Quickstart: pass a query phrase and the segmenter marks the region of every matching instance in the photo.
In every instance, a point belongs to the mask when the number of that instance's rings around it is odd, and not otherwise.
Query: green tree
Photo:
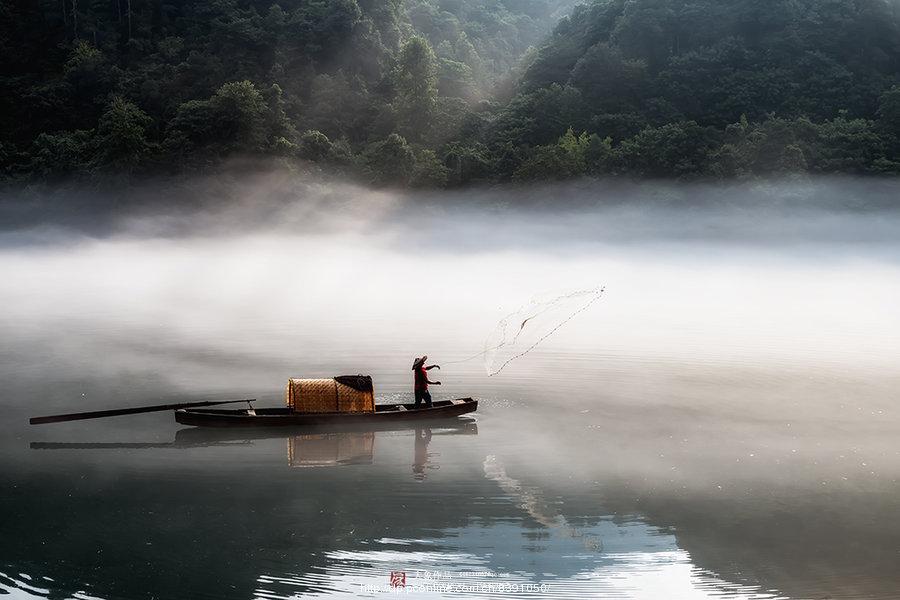
[[[900,86],[894,86],[880,95],[876,125],[885,145],[885,150],[888,155],[886,159],[892,165],[900,165]],[[900,171],[900,168],[884,164],[880,167],[885,170]]]
[[[414,36],[407,41],[401,49],[394,75],[394,82],[396,93],[396,108],[402,133],[411,139],[416,140],[421,138],[434,114],[437,96],[437,69],[436,58],[427,41],[423,37]]]
[[[184,157],[192,154],[195,150],[209,148],[217,137],[217,132],[215,128],[215,112],[209,100],[191,100],[178,106],[176,114],[171,120],[168,127],[164,144],[165,151],[171,155]]]
[[[40,133],[31,145],[29,170],[44,179],[49,179],[86,173],[89,163],[94,131],[84,130],[69,131],[52,134]]]
[[[437,157],[434,151],[427,149],[421,149],[414,151],[415,163],[410,181],[411,185],[419,187],[442,187],[447,183],[449,174],[448,170]]]
[[[645,61],[625,58],[620,50],[605,43],[598,43],[591,47],[575,64],[572,71],[572,80],[578,82],[578,87],[589,101],[602,104],[605,112],[627,112],[633,110],[644,101],[646,96],[644,88],[647,67]]]
[[[761,123],[751,124],[744,115],[739,122],[727,127],[722,144],[710,151],[708,168],[711,173],[724,177],[743,177],[804,172],[811,166],[810,162],[821,150],[819,146],[819,132],[817,126],[807,119],[784,119],[771,116]]]
[[[284,95],[283,89],[278,84],[274,83],[263,91],[266,103],[265,124],[265,136],[269,139],[276,139],[281,138],[290,140],[297,138],[297,132],[293,124],[286,114]]]
[[[340,49],[346,45],[362,16],[361,10],[356,0],[334,0],[322,1],[302,2],[299,8],[293,11],[285,26],[285,34],[299,54],[308,56],[321,61],[335,60]]]
[[[459,185],[464,183],[488,179],[495,170],[492,157],[487,147],[478,142],[469,143],[451,142],[444,147],[443,161],[448,171],[448,185]]]
[[[168,151],[187,156],[198,150],[207,155],[224,155],[237,151],[264,151],[269,140],[269,128],[272,124],[271,113],[264,97],[251,82],[245,80],[223,84],[209,100],[191,100],[180,105],[167,133],[164,146]]]
[[[76,94],[87,97],[109,88],[113,82],[112,78],[113,72],[109,63],[101,50],[83,40],[75,42],[64,66],[66,80],[73,87]]]
[[[508,142],[523,145],[542,145],[556,140],[560,132],[571,126],[581,130],[586,128],[589,113],[580,90],[571,86],[552,85],[528,93],[517,95],[501,113],[492,127],[498,145]]]
[[[258,150],[262,148],[266,139],[265,122],[267,114],[267,104],[262,95],[250,81],[245,80],[223,84],[209,101],[215,118],[215,127],[224,150]]]
[[[96,163],[102,166],[120,169],[127,173],[140,163],[149,154],[151,147],[147,139],[146,131],[152,122],[151,118],[134,104],[116,95],[111,101],[99,121],[95,142],[97,146]]]
[[[332,149],[332,143],[326,135],[316,130],[308,130],[302,135],[300,143],[299,153],[302,158],[316,162],[326,160],[331,155]]]
[[[878,118],[878,125],[881,130],[890,135],[900,137],[900,86],[896,85],[881,94],[879,98],[879,105],[877,114]]]
[[[718,145],[713,131],[700,126],[695,122],[669,123],[658,128],[646,128],[637,135],[622,142],[616,152],[616,160],[621,171],[649,177],[678,177],[702,174],[707,172],[710,152]]]
[[[528,159],[524,161],[514,174],[514,180],[542,180],[564,179],[586,174],[593,165],[599,165],[605,162],[610,151],[610,139],[601,140],[596,134],[590,135],[586,132],[576,135],[571,127],[554,144],[537,147]]]
[[[106,96],[115,88],[120,74],[118,68],[110,64],[101,50],[84,41],[76,41],[64,66],[65,92],[64,96],[65,106],[60,108],[67,112],[67,119],[70,123],[84,126],[89,123],[93,126],[102,111],[106,101]]]
[[[383,140],[371,144],[366,148],[363,159],[367,175],[371,182],[380,185],[407,185],[410,181],[416,162],[416,158],[406,139],[397,134],[392,134]]]
[[[847,119],[840,117],[816,126],[817,136],[817,151],[813,158],[813,167],[817,170],[825,172],[864,173],[871,170],[876,161],[884,156],[884,142],[879,136],[872,121],[861,119]]]
[[[366,119],[374,109],[365,84],[357,78],[348,77],[342,70],[332,74],[319,74],[312,80],[308,104],[304,110],[303,124],[311,129],[317,129],[332,137],[347,136],[356,141],[365,140],[366,128]],[[388,128],[389,132],[395,128],[392,122]]]
[[[441,96],[447,96],[461,98],[471,98],[474,93],[474,82],[471,68],[464,63],[448,59],[441,58],[439,62],[439,68],[438,89]]]

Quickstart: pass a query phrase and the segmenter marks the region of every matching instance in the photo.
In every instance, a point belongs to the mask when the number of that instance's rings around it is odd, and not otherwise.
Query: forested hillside
[[[569,0],[82,0],[8,0],[0,6],[0,164],[7,183],[89,180],[97,183],[154,175],[178,175],[213,169],[232,157],[270,157],[299,169],[334,171],[376,185],[451,186],[475,182],[617,175],[664,177],[750,177],[789,172],[900,173],[900,7],[896,0],[601,0],[574,8]]]
[[[519,94],[502,113],[489,135],[492,145],[513,148],[512,175],[524,178],[554,177],[590,172],[664,176],[703,175],[732,176],[800,171],[860,173],[900,171],[898,140],[900,125],[900,2],[881,0],[610,0],[577,7],[571,17],[562,20],[522,77]],[[573,132],[559,137],[568,126]]]

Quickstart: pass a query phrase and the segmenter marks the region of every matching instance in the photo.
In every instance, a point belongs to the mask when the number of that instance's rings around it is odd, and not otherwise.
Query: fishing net
[[[593,289],[547,294],[534,298],[522,307],[503,318],[485,342],[484,351],[476,356],[483,355],[486,373],[490,376],[496,375],[512,362],[526,355],[579,314],[585,311],[601,298],[606,288],[598,287]]]

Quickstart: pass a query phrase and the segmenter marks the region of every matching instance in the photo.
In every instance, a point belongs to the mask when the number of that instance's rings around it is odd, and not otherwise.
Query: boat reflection
[[[219,429],[189,428],[178,430],[172,442],[30,442],[30,448],[34,450],[102,450],[125,449],[186,449],[210,447],[251,446],[257,441],[284,439],[286,444],[288,465],[295,468],[358,465],[370,465],[374,463],[376,432],[415,430],[413,473],[417,479],[425,479],[425,469],[437,469],[438,465],[429,464],[428,445],[434,435],[478,435],[477,421],[470,419],[453,419],[446,421],[429,422],[429,427],[414,423],[389,427],[358,426],[339,430],[317,427],[264,429],[233,428]]]
[[[337,435],[349,435],[357,433],[393,432],[417,430],[423,428],[425,422],[410,421],[384,424],[361,423],[356,425],[327,425],[294,427],[232,428],[210,428],[190,427],[181,429],[176,432],[175,443],[185,446],[240,441],[248,441],[268,439],[283,439],[295,436],[332,434]],[[478,431],[475,419],[462,417],[443,420],[427,420],[427,427],[446,435],[476,435]]]
[[[290,467],[298,468],[373,464],[374,458],[375,432],[363,432],[327,433],[296,435],[288,438],[287,447],[288,463]]]

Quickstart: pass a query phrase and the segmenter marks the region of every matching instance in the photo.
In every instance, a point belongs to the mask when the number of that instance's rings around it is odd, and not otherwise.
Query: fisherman
[[[437,385],[441,385],[440,381],[430,381],[427,375],[427,371],[435,368],[440,369],[440,365],[432,365],[426,366],[427,355],[424,355],[420,358],[415,358],[412,369],[415,373],[414,384],[415,404],[415,408],[418,408],[421,401],[425,401],[427,407],[432,407],[432,399],[428,389],[428,384]]]

